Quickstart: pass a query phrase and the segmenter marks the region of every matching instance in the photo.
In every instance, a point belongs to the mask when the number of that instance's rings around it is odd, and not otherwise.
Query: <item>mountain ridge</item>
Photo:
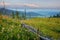
[[[11,10],[3,8],[0,8],[0,11],[4,14],[3,10],[4,11],[6,12],[6,15],[9,15],[13,13],[11,12],[15,12],[16,14],[16,12],[15,10]],[[41,16],[43,15],[33,12],[26,12],[26,16]],[[17,11],[18,12],[22,15],[23,12],[24,14],[24,11]]]

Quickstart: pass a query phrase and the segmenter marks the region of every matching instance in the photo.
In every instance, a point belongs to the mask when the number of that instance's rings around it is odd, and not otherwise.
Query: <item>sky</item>
[[[5,2],[5,7],[8,8],[41,8],[46,9],[44,8],[53,9],[60,9],[60,0],[4,0],[0,0],[0,7],[4,7],[3,1]]]

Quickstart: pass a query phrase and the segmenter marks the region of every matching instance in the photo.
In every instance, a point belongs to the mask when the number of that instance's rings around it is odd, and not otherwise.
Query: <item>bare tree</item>
[[[19,19],[19,13],[20,12],[16,11],[16,18]]]
[[[26,19],[26,7],[24,10],[24,19]]]
[[[5,5],[5,4],[4,0],[3,1],[3,9],[4,7],[3,13],[6,14]]]
[[[15,15],[13,11],[12,14],[12,18],[15,18]]]

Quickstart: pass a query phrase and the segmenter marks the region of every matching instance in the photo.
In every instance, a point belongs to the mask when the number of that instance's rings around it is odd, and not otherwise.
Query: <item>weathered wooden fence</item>
[[[38,30],[37,30],[31,26],[25,24],[21,24],[21,27],[27,28],[28,30],[38,35],[39,36],[39,40],[49,40],[51,39],[41,36],[41,35],[38,28]]]

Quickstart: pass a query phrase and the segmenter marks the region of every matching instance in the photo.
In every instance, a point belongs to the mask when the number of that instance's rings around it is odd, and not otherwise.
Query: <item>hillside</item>
[[[38,30],[39,28],[39,32],[40,31],[42,36],[48,37],[52,39],[50,40],[60,40],[60,18],[33,18],[29,20],[23,20],[24,23],[33,27]]]
[[[5,15],[11,15],[12,13],[13,11],[14,13],[14,15],[15,13],[16,15],[16,10],[7,9],[1,8],[0,7],[0,12],[1,12]],[[43,16],[43,15],[33,12],[26,12],[26,15],[26,16],[30,17],[28,16],[37,16],[35,17],[39,16]],[[18,12],[19,12],[19,15],[22,16],[22,14],[25,14],[25,12],[23,11],[17,11]]]
[[[25,28],[21,27],[21,23],[20,20],[14,19],[11,18],[7,16],[2,16],[2,18],[0,14],[0,40],[36,40],[37,38],[36,34],[33,33],[29,31]]]

